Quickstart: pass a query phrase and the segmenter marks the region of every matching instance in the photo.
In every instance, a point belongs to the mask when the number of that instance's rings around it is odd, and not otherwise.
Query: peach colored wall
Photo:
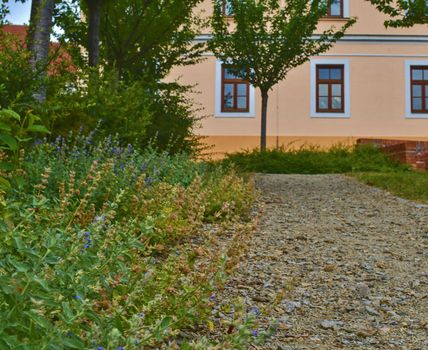
[[[279,83],[270,93],[268,116],[268,140],[271,146],[286,144],[292,141],[298,144],[307,143],[325,145],[346,141],[353,142],[360,137],[419,139],[428,139],[428,119],[405,119],[405,60],[428,60],[428,27],[420,26],[409,29],[384,29],[383,24],[384,16],[378,13],[374,7],[364,0],[350,0],[350,16],[359,16],[359,21],[349,34],[356,35],[392,35],[409,36],[410,40],[425,34],[425,42],[386,42],[380,39],[366,38],[362,41],[353,41],[345,40],[338,43],[327,53],[313,59],[319,60],[348,59],[350,69],[350,118],[312,118],[310,111],[311,100],[310,89],[310,66],[309,62],[291,71],[286,80]],[[260,132],[260,97],[257,91],[255,104],[256,116],[252,118],[215,117],[216,58],[208,53],[204,61],[194,66],[183,67],[175,69],[170,78],[177,79],[182,83],[195,85],[195,90],[201,92],[192,96],[197,104],[205,109],[200,113],[206,116],[198,133],[207,136],[207,143],[215,145],[214,152],[222,152],[257,146]],[[212,1],[207,1],[204,5],[207,14],[210,10]]]
[[[349,30],[348,34],[359,34],[382,35],[403,35],[407,34],[418,35],[426,35],[428,31],[426,25],[418,25],[411,28],[390,28],[386,29],[383,24],[388,17],[380,12],[366,0],[343,0],[349,2],[349,17],[356,17],[358,20],[356,24]],[[212,13],[213,5],[213,0],[206,0],[196,8],[196,13],[201,14],[205,17],[209,17]],[[334,25],[339,26],[343,24],[345,20],[339,20],[323,19],[320,29],[326,28],[333,24]],[[209,28],[202,30],[205,34],[210,32]]]

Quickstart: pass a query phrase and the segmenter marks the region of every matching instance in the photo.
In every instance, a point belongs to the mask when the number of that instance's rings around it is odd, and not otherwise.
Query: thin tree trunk
[[[268,94],[268,90],[261,90],[262,101],[261,116],[261,132],[260,147],[260,151],[262,152],[266,151],[266,147],[267,141],[266,143],[267,135],[267,116],[268,98],[269,98]]]
[[[93,67],[97,66],[99,59],[99,53],[100,31],[100,13],[103,0],[86,0],[88,5],[89,13],[88,43],[88,62],[89,66]]]
[[[49,49],[54,7],[54,0],[33,0],[32,2],[30,24],[28,39],[28,48],[31,53],[31,58],[30,62],[34,72],[37,74],[36,78],[41,82],[37,90],[34,94],[34,98],[40,103],[43,103],[46,99],[46,87],[42,80],[47,77],[47,70]]]

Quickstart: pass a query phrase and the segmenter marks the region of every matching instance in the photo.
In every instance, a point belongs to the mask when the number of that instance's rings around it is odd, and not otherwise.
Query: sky
[[[20,2],[16,3],[15,0],[10,0],[8,1],[8,5],[10,12],[10,14],[6,17],[9,22],[13,24],[28,24],[30,16],[31,5],[31,1],[27,1],[23,4]]]

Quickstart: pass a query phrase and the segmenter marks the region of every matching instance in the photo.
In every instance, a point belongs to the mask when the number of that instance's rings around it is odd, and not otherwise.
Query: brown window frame
[[[344,18],[344,0],[340,0],[340,15],[332,15],[331,13],[331,9],[332,1],[330,0],[328,6],[327,15],[324,17],[329,18]]]
[[[426,104],[426,100],[428,97],[427,93],[426,95],[426,90],[428,86],[428,80],[424,80],[424,75],[425,75],[424,71],[428,71],[428,66],[411,66],[410,69],[410,78],[411,102],[410,100],[411,106],[411,113],[414,114],[424,114],[428,113],[428,105]],[[420,110],[416,110],[414,109],[413,100],[414,99],[413,92],[413,85],[417,85],[422,87],[422,95],[421,93],[422,105],[421,103],[422,109]],[[423,74],[422,80],[414,80],[413,77],[413,71],[416,70],[422,70]],[[418,98],[418,96],[415,97]]]
[[[345,72],[344,65],[320,64],[316,66],[316,109],[317,113],[345,113],[345,78],[344,74]],[[328,109],[320,109],[319,104],[319,88],[320,84],[324,84],[328,85]],[[342,103],[340,109],[332,109],[332,102],[333,98],[332,93],[332,85],[338,85],[341,84],[341,95]],[[320,69],[341,69],[341,79],[320,79],[319,74]]]
[[[250,110],[250,86],[249,82],[241,78],[229,79],[225,77],[225,73],[228,66],[226,65],[222,65],[222,69],[221,94],[221,113],[248,113]],[[238,85],[241,84],[246,84],[246,108],[237,108],[238,95],[237,93]],[[226,84],[234,84],[233,89],[234,93],[233,98],[233,107],[231,108],[225,106],[225,101],[224,97],[225,87]]]
[[[227,2],[227,0],[223,0],[222,11],[223,16],[228,17],[233,17],[233,14],[226,14]]]

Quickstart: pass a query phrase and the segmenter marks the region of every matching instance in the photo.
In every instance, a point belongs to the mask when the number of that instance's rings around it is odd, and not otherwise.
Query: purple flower
[[[209,299],[210,301],[214,301],[215,299],[215,294],[212,294]]]
[[[141,319],[145,317],[145,314],[143,313],[139,313],[138,315]]]
[[[253,330],[252,333],[253,336],[256,337],[258,336],[258,331],[257,330]]]
[[[72,298],[79,300],[83,299],[82,298],[81,296],[77,295],[76,295]]]
[[[90,245],[88,244],[84,244],[84,248],[87,249],[88,249]]]

